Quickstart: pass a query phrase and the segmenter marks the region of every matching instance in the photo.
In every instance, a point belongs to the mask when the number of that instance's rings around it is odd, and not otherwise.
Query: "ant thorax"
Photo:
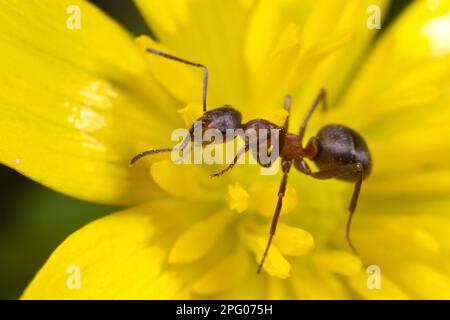
[[[182,139],[180,143],[173,148],[174,153],[182,158],[182,163],[192,161],[188,155],[193,150],[194,156],[193,160],[195,164],[205,163],[210,164],[219,163],[231,163],[236,156],[241,160],[235,163],[244,163],[244,159],[239,157],[242,152],[250,151],[253,155],[253,159],[248,159],[250,164],[259,164],[266,168],[271,166],[279,157],[280,152],[284,135],[284,128],[278,126],[265,120],[253,120],[248,123],[243,125],[236,129],[225,128],[215,128],[214,124],[205,125],[205,121],[201,118],[194,123],[189,131],[182,129],[175,130],[172,139],[176,141]],[[237,148],[237,136],[244,142],[245,147],[242,149]],[[225,153],[217,152],[218,150],[222,150],[222,144],[232,141],[235,143],[227,144]],[[186,147],[191,142],[191,148]]]

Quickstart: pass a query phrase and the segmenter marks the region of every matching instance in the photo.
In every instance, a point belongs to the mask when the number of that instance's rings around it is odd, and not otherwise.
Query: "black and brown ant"
[[[346,239],[353,252],[357,255],[356,250],[350,239],[350,230],[352,218],[355,211],[363,180],[371,173],[371,158],[367,145],[362,137],[352,129],[341,125],[333,124],[322,127],[317,134],[309,139],[308,143],[304,146],[303,139],[307,124],[316,107],[322,102],[323,108],[326,108],[326,89],[320,89],[319,94],[306,114],[300,127],[298,134],[288,133],[288,125],[291,100],[290,96],[286,96],[285,105],[288,115],[282,127],[263,119],[255,119],[243,124],[241,112],[228,105],[211,110],[207,110],[206,103],[208,79],[208,68],[201,64],[191,62],[163,52],[151,49],[145,50],[150,53],[203,69],[203,115],[198,120],[201,124],[203,133],[209,129],[218,131],[223,137],[222,142],[230,140],[230,136],[226,134],[226,130],[243,130],[245,134],[250,131],[256,132],[256,139],[259,139],[258,133],[262,128],[269,132],[274,129],[279,131],[279,154],[283,175],[278,193],[278,199],[272,221],[267,245],[257,270],[260,273],[275,234],[285,192],[289,173],[292,165],[302,173],[316,179],[328,179],[335,178],[341,180],[355,183],[354,189],[349,208],[349,216],[346,228]],[[182,151],[189,143],[192,137],[188,135],[179,148],[168,148],[148,150],[138,154],[131,160],[130,166],[144,156],[163,152]],[[246,134],[245,146],[238,151],[234,159],[225,169],[210,176],[213,177],[220,176],[232,168],[237,162],[240,156],[244,155],[257,142],[249,140]],[[319,169],[318,173],[312,171],[305,159],[313,161]],[[269,134],[266,138],[266,152],[268,152],[273,142]],[[270,167],[272,163],[267,164],[263,163],[256,157],[259,164],[265,167]],[[192,127],[189,134],[192,135],[194,130]]]

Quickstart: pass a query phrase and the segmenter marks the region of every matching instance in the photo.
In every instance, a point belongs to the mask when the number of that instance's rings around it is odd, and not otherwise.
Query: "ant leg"
[[[285,139],[288,132],[289,121],[290,117],[290,113],[291,101],[292,99],[290,95],[286,95],[285,98],[284,107],[288,114],[285,120],[284,124],[282,128],[279,132],[279,138],[278,142],[279,142],[278,146],[279,146],[278,154],[280,154],[285,142]],[[264,167],[269,167],[272,165],[270,164],[265,166],[258,161],[258,163]]]
[[[210,175],[211,178],[215,177],[220,176],[232,169],[237,162],[239,158],[249,150],[249,145],[247,144],[239,150],[234,159],[232,163],[231,163],[224,169],[216,173]]]
[[[289,119],[290,113],[291,101],[291,97],[290,95],[286,95],[285,97],[285,101],[284,106],[285,109],[288,113],[287,118],[286,116],[285,122],[283,127],[284,127],[286,134],[288,131]]]
[[[272,163],[272,162],[265,163],[265,162],[261,161],[262,153],[264,152],[266,153],[265,157],[269,160],[271,156],[271,152],[269,151],[271,143],[271,137],[270,135],[264,138],[260,138],[259,135],[256,142],[257,143],[253,142],[249,145],[249,149],[251,149],[253,156],[256,160],[259,165],[265,168],[267,168],[271,167]]]
[[[349,208],[349,212],[350,212],[347,222],[346,229],[346,239],[354,254],[358,256],[359,256],[358,252],[352,242],[350,238],[350,232],[352,219],[356,208],[361,188],[363,178],[364,170],[363,168],[360,172],[359,170],[359,176],[354,188]]]
[[[284,107],[288,114],[285,120],[283,127],[279,128],[279,135],[277,140],[274,140],[279,142],[278,145],[278,157],[283,147],[286,135],[288,131],[289,119],[290,113],[291,99],[291,95],[286,95],[285,98]],[[264,140],[259,141],[259,138],[258,140],[256,158],[259,165],[265,168],[268,168],[272,166],[273,162],[265,163],[261,162],[260,155],[260,151],[261,153],[260,147],[264,147],[266,151],[267,149],[266,159],[269,159],[271,157],[273,149],[271,151],[267,150],[269,149],[268,143],[269,145],[271,143],[272,137],[269,137]]]
[[[343,175],[354,172],[358,173],[358,178],[356,182],[350,203],[349,212],[350,212],[346,227],[346,239],[350,247],[355,255],[359,255],[357,251],[350,238],[350,232],[352,219],[356,208],[362,184],[364,173],[364,169],[363,164],[359,163],[344,165],[340,167],[333,169],[325,170],[317,172],[312,172],[306,162],[302,159],[295,163],[295,167],[304,173],[311,176],[316,179],[327,179],[336,178]]]
[[[207,95],[208,77],[208,68],[204,65],[197,63],[188,61],[170,54],[156,50],[148,48],[147,47],[146,51],[153,54],[176,61],[189,65],[197,67],[203,68],[203,98],[202,96],[203,111],[204,113],[207,109],[206,102]]]
[[[283,173],[283,177],[279,188],[278,195],[278,199],[274,215],[272,221],[270,231],[269,239],[265,249],[264,253],[257,270],[257,274],[260,273],[272,242],[276,229],[281,210],[282,206],[283,197],[284,197],[287,184],[288,176],[292,164],[292,160],[283,160],[282,165]]]
[[[312,114],[320,102],[323,101],[322,105],[324,110],[326,109],[326,89],[322,88],[321,88],[318,95],[314,101],[308,112],[307,112],[299,130],[299,135],[300,141],[303,141],[303,137],[306,130],[306,127],[309,120]]]

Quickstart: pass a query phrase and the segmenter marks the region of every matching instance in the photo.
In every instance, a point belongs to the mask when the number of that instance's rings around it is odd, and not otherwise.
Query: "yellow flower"
[[[47,298],[291,298],[322,299],[380,298],[391,299],[422,298],[450,298],[450,166],[450,125],[450,1],[416,1],[372,44],[377,31],[367,28],[368,5],[378,5],[384,15],[389,5],[386,0],[286,1],[265,0],[207,1],[134,1],[158,37],[158,42],[142,36],[135,43],[128,33],[92,5],[81,0],[59,1],[3,1],[0,12],[0,59],[2,74],[0,104],[0,161],[44,185],[77,198],[109,204],[134,205],[128,209],[97,220],[74,233],[56,249],[22,295],[24,299]],[[209,109],[230,103],[243,112],[244,120],[261,117],[284,118],[280,111],[285,93],[293,95],[290,129],[294,133],[320,87],[328,89],[330,109],[314,117],[306,135],[313,135],[323,124],[335,122],[350,126],[362,134],[372,150],[374,173],[364,183],[351,234],[362,258],[352,255],[345,241],[346,210],[352,186],[338,181],[317,181],[292,171],[280,224],[262,274],[254,273],[268,237],[268,228],[275,204],[280,176],[261,176],[257,165],[240,165],[225,175],[212,181],[207,175],[219,166],[175,165],[161,155],[130,168],[127,163],[136,152],[149,148],[173,145],[169,134],[194,119],[201,94],[201,72],[145,53],[143,46],[150,46],[208,66],[210,72]],[[67,9],[71,4],[80,8],[80,29],[67,28]],[[371,275],[365,269],[380,271],[381,288],[370,287]],[[80,286],[69,286],[76,275]]]

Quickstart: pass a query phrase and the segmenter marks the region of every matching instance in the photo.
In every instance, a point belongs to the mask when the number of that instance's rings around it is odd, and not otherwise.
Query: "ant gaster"
[[[363,138],[356,131],[341,125],[333,124],[322,127],[316,135],[310,138],[306,145],[302,143],[307,124],[316,107],[321,103],[326,109],[326,89],[320,89],[319,93],[303,120],[299,130],[298,134],[288,133],[288,126],[289,114],[283,126],[279,126],[263,119],[254,119],[242,125],[242,116],[239,111],[228,105],[211,110],[207,110],[206,105],[208,78],[208,70],[206,66],[188,61],[166,53],[152,49],[146,49],[147,52],[166,58],[203,69],[203,116],[196,120],[201,122],[203,132],[208,129],[213,129],[219,131],[225,141],[230,138],[226,133],[227,128],[233,130],[242,129],[246,132],[250,130],[255,130],[257,139],[259,129],[266,129],[266,133],[277,128],[279,135],[281,164],[283,175],[278,193],[278,199],[272,221],[267,245],[257,270],[260,273],[275,234],[288,179],[288,175],[292,166],[302,173],[316,179],[329,179],[333,178],[354,183],[354,189],[349,208],[349,216],[346,228],[346,239],[353,252],[357,255],[356,250],[350,239],[350,231],[352,216],[355,211],[363,180],[371,173],[371,157],[367,146]],[[131,160],[130,166],[144,156],[163,152],[182,151],[189,143],[191,137],[187,136],[180,147],[148,150],[140,153]],[[246,139],[244,147],[238,151],[234,159],[226,168],[219,172],[211,175],[211,177],[220,176],[232,168],[237,162],[240,156],[246,153],[254,142]],[[316,172],[312,171],[305,159],[313,161],[320,170]],[[290,95],[285,97],[285,109],[289,112],[291,101]],[[267,150],[271,147],[270,134],[267,138]],[[262,164],[257,157],[257,162],[266,167],[272,164]],[[191,128],[190,135],[194,134]]]

